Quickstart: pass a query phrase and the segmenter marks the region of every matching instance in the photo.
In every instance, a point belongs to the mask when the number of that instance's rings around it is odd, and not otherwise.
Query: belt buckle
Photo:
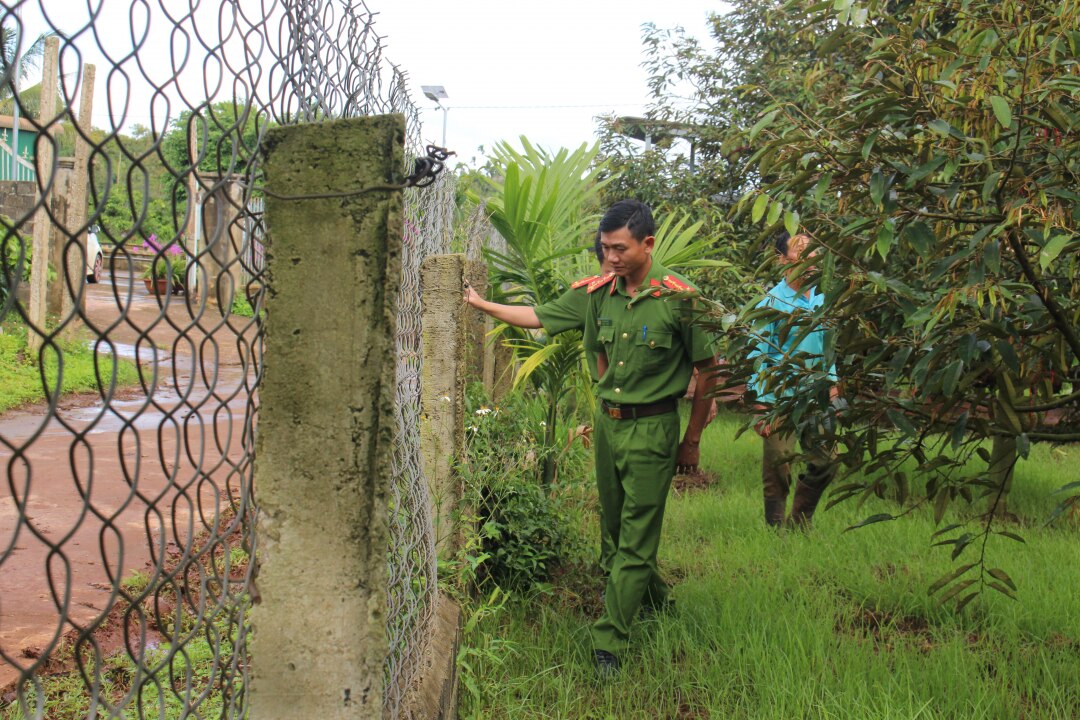
[[[612,418],[618,420],[622,420],[622,409],[618,407],[607,406],[605,409],[608,415]]]

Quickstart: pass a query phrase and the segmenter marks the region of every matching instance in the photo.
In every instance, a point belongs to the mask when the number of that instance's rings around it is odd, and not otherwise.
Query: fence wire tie
[[[422,188],[432,184],[445,167],[445,159],[457,153],[435,145],[426,145],[427,156],[415,158],[413,173],[406,177],[402,184],[382,184],[369,186],[359,189],[339,192],[296,195],[282,195],[263,188],[260,189],[266,196],[285,201],[347,198],[375,192],[400,191],[411,187]]]

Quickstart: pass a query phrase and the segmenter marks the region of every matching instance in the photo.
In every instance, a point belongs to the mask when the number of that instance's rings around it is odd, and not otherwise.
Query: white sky
[[[597,114],[641,115],[648,101],[640,25],[650,21],[663,28],[682,26],[697,37],[706,38],[708,14],[726,9],[720,0],[547,0],[525,4],[508,0],[367,0],[368,8],[377,13],[374,30],[385,38],[384,57],[408,72],[412,97],[422,110],[423,140],[441,143],[443,112],[423,96],[420,85],[443,85],[448,92],[447,144],[464,162],[481,161],[478,148],[523,135],[550,150],[594,142]],[[35,35],[46,27],[41,10],[49,15],[52,24],[71,34],[84,27],[91,12],[98,15],[96,39],[85,33],[74,41],[86,61],[99,65],[93,118],[95,126],[129,128],[134,122],[163,129],[167,118],[174,119],[182,107],[151,95],[149,79],[160,85],[177,73],[184,78],[166,93],[174,98],[179,87],[188,105],[214,94],[221,100],[236,92],[231,85],[218,83],[233,73],[201,64],[207,52],[199,46],[199,36],[216,43],[219,2],[185,0],[25,0],[21,11],[28,32]],[[173,35],[161,6],[175,17],[181,17],[193,3],[197,8],[199,34]],[[129,79],[110,69],[97,46],[104,46],[113,60],[118,62],[140,41],[139,62],[130,57],[121,63]],[[245,46],[238,34],[233,34],[227,54],[235,68],[243,66]],[[261,8],[275,7],[275,0],[241,0],[241,6],[257,23]],[[70,50],[62,57],[62,70],[70,78],[79,61]],[[174,65],[187,54],[187,65],[178,71]],[[113,103],[110,109],[106,86],[111,84]],[[153,8],[148,21],[144,8]]]
[[[706,38],[708,13],[724,11],[724,3],[713,0],[548,0],[527,3],[510,0],[369,0],[369,7],[378,13],[375,26],[387,37],[387,57],[410,73],[412,95],[423,109],[424,141],[441,141],[443,113],[421,94],[420,85],[443,85],[448,93],[447,142],[467,163],[481,145],[488,149],[498,140],[516,141],[520,134],[547,148],[573,147],[595,141],[595,116],[602,114],[641,115],[649,102],[640,25],[651,21],[659,27],[683,26],[693,35]]]

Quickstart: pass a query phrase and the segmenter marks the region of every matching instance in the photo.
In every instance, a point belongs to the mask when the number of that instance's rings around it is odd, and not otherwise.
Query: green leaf
[[[883,174],[879,170],[874,172],[870,179],[869,190],[871,199],[875,205],[880,205],[884,196],[885,188],[885,179]]]
[[[777,108],[768,113],[756,122],[751,128],[748,134],[749,140],[754,140],[759,133],[766,127],[771,124],[779,112],[779,108]]]
[[[1012,114],[1010,106],[1007,100],[1000,96],[994,95],[989,98],[995,116],[1000,124],[1005,128],[1010,128],[1012,121]]]
[[[773,201],[770,206],[766,220],[768,225],[774,225],[779,218],[783,209],[783,204],[778,201]]]
[[[917,431],[902,411],[891,408],[887,410],[887,415],[895,427],[907,436],[912,437],[917,436]]]
[[[1030,452],[1030,439],[1026,433],[1021,433],[1016,437],[1017,445],[1017,451],[1021,458],[1028,459]]]
[[[1015,541],[1026,544],[1026,541],[1020,536],[1010,531],[997,531],[996,534],[997,534]]]
[[[864,162],[868,157],[877,138],[880,131],[876,130],[867,137],[861,149],[861,155]]]
[[[958,568],[943,576],[934,582],[928,589],[927,596],[932,596],[941,589],[961,576],[977,565],[977,563],[969,563]]]
[[[948,136],[951,131],[951,126],[947,121],[940,119],[929,120],[928,127],[935,132],[943,136]]]
[[[908,240],[919,255],[926,257],[930,254],[936,242],[936,237],[928,225],[923,221],[917,221],[907,225],[904,229],[904,235]]]
[[[987,176],[983,184],[981,195],[984,203],[989,203],[991,194],[995,191],[1002,176],[1003,172],[994,172]]]
[[[1045,271],[1057,258],[1066,245],[1072,240],[1072,236],[1065,234],[1059,234],[1052,237],[1042,249],[1039,256],[1040,267]]]
[[[886,220],[880,227],[877,235],[876,248],[883,260],[886,259],[891,249],[894,237],[894,228],[891,220]]]
[[[960,416],[954,426],[951,433],[951,441],[953,449],[958,449],[963,443],[964,438],[966,434],[968,420],[970,415],[969,411],[965,411]]]
[[[950,396],[954,393],[959,380],[962,374],[964,364],[962,360],[958,359],[948,365],[944,372],[942,380],[942,390],[946,396]]]
[[[976,582],[976,579],[969,579],[956,584],[948,590],[939,598],[938,603],[939,605],[943,605]]]
[[[935,524],[940,523],[943,517],[948,504],[951,498],[949,493],[943,488],[938,490],[934,505],[934,518]],[[960,542],[957,540],[952,541],[955,543]]]
[[[764,215],[767,206],[769,201],[769,196],[765,194],[761,194],[756,199],[752,208],[751,215],[751,221],[755,223],[759,222]]]
[[[1000,339],[995,342],[995,346],[1008,369],[1017,375],[1020,373],[1020,362],[1017,354],[1011,343],[1005,339]]]
[[[1005,584],[1011,589],[1015,591],[1017,587],[1007,573],[1003,570],[999,568],[992,568],[987,571],[991,576]]]
[[[879,513],[871,516],[854,525],[848,527],[842,532],[845,532],[881,522],[894,520],[896,518],[893,515],[885,513]]]
[[[815,185],[813,192],[813,198],[815,203],[820,204],[823,198],[825,192],[828,188],[832,178],[832,173],[827,173],[821,177]]]
[[[988,586],[1011,599],[1016,600],[1018,599],[1013,590],[997,582],[990,582]]]
[[[789,235],[795,236],[798,232],[800,227],[800,214],[796,211],[792,210],[784,213],[784,222],[785,228]]]
[[[947,162],[948,158],[946,155],[938,155],[911,172],[908,177],[908,185],[910,186],[914,183],[930,175]]]

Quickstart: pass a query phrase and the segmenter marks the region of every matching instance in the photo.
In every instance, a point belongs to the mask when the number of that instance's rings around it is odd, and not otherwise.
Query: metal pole
[[[442,147],[445,148],[446,146],[446,137],[447,121],[448,109],[440,104],[440,108],[443,110],[444,118],[442,134]]]
[[[11,180],[19,180],[18,152],[20,119],[19,94],[19,82],[20,78],[19,65],[19,55],[17,51],[12,61],[13,73],[12,79],[13,89],[13,119],[11,152],[12,158],[12,167]],[[20,47],[22,38],[21,4],[15,8],[17,37],[16,48]]]

